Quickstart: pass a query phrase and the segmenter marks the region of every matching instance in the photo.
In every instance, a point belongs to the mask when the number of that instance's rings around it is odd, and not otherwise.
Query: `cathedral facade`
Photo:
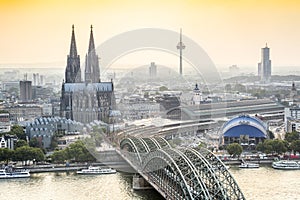
[[[72,26],[72,34],[71,39],[70,52],[67,58],[67,64],[65,72],[65,80],[62,85],[62,91],[60,105],[60,116],[69,119],[84,123],[88,123],[97,120],[109,122],[110,113],[114,110],[116,106],[114,94],[114,86],[112,80],[109,82],[100,82],[100,75],[99,60],[95,49],[92,25],[91,28],[88,52],[86,55],[85,61],[84,80],[81,79],[80,57],[77,53],[74,26]]]

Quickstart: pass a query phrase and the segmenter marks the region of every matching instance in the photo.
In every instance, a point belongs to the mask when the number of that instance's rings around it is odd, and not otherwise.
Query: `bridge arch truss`
[[[198,149],[186,148],[178,149],[172,148],[164,138],[127,138],[121,141],[120,146],[122,150],[121,153],[127,156],[131,162],[131,165],[135,166],[136,170],[167,199],[193,199],[236,200],[241,200],[245,199],[244,196],[236,182],[222,161],[211,152],[204,148]]]

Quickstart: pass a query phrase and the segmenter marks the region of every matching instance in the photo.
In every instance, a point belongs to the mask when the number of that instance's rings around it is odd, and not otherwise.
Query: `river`
[[[0,180],[0,200],[71,200],[75,199],[86,200],[133,200],[131,199],[158,200],[163,198],[154,190],[140,191],[133,191],[131,188],[131,174],[121,173],[108,175],[92,176],[82,176],[72,173],[48,173],[32,174],[31,178],[23,179]],[[268,166],[264,166],[257,169],[240,169],[233,167],[229,170],[235,178],[243,192],[247,200],[266,200],[270,199],[275,200],[284,199],[293,200],[300,199],[300,170],[294,171],[289,171],[275,170]]]

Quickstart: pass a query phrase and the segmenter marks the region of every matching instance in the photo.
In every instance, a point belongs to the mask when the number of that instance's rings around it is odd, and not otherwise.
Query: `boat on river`
[[[243,159],[242,162],[239,166],[239,168],[259,168],[259,164],[255,163],[247,162],[246,163]]]
[[[104,168],[92,166],[91,166],[89,167],[87,168],[89,169],[84,169],[77,171],[77,174],[86,175],[92,175],[107,174],[112,174],[116,173],[116,170],[111,168]]]
[[[275,169],[279,169],[290,170],[300,169],[300,163],[296,161],[286,160],[279,160],[281,161],[276,161],[272,163],[272,167]]]
[[[9,167],[4,167],[6,168],[0,169],[0,179],[4,179],[19,178],[26,178],[30,177],[30,170],[26,169],[21,169]]]

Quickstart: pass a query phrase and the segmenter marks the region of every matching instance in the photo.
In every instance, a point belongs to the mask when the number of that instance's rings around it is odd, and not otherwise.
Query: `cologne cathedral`
[[[65,80],[62,85],[62,92],[61,96],[60,113],[61,117],[62,117],[84,123],[88,123],[97,120],[103,121],[108,123],[110,114],[114,110],[116,106],[114,95],[114,89],[113,82],[101,82],[100,78],[99,59],[95,49],[92,25],[91,28],[88,52],[86,55],[85,61],[84,80],[81,79],[80,57],[77,53],[76,43],[74,29],[74,24],[72,30],[71,42],[69,55],[67,57],[67,64],[65,72]]]

